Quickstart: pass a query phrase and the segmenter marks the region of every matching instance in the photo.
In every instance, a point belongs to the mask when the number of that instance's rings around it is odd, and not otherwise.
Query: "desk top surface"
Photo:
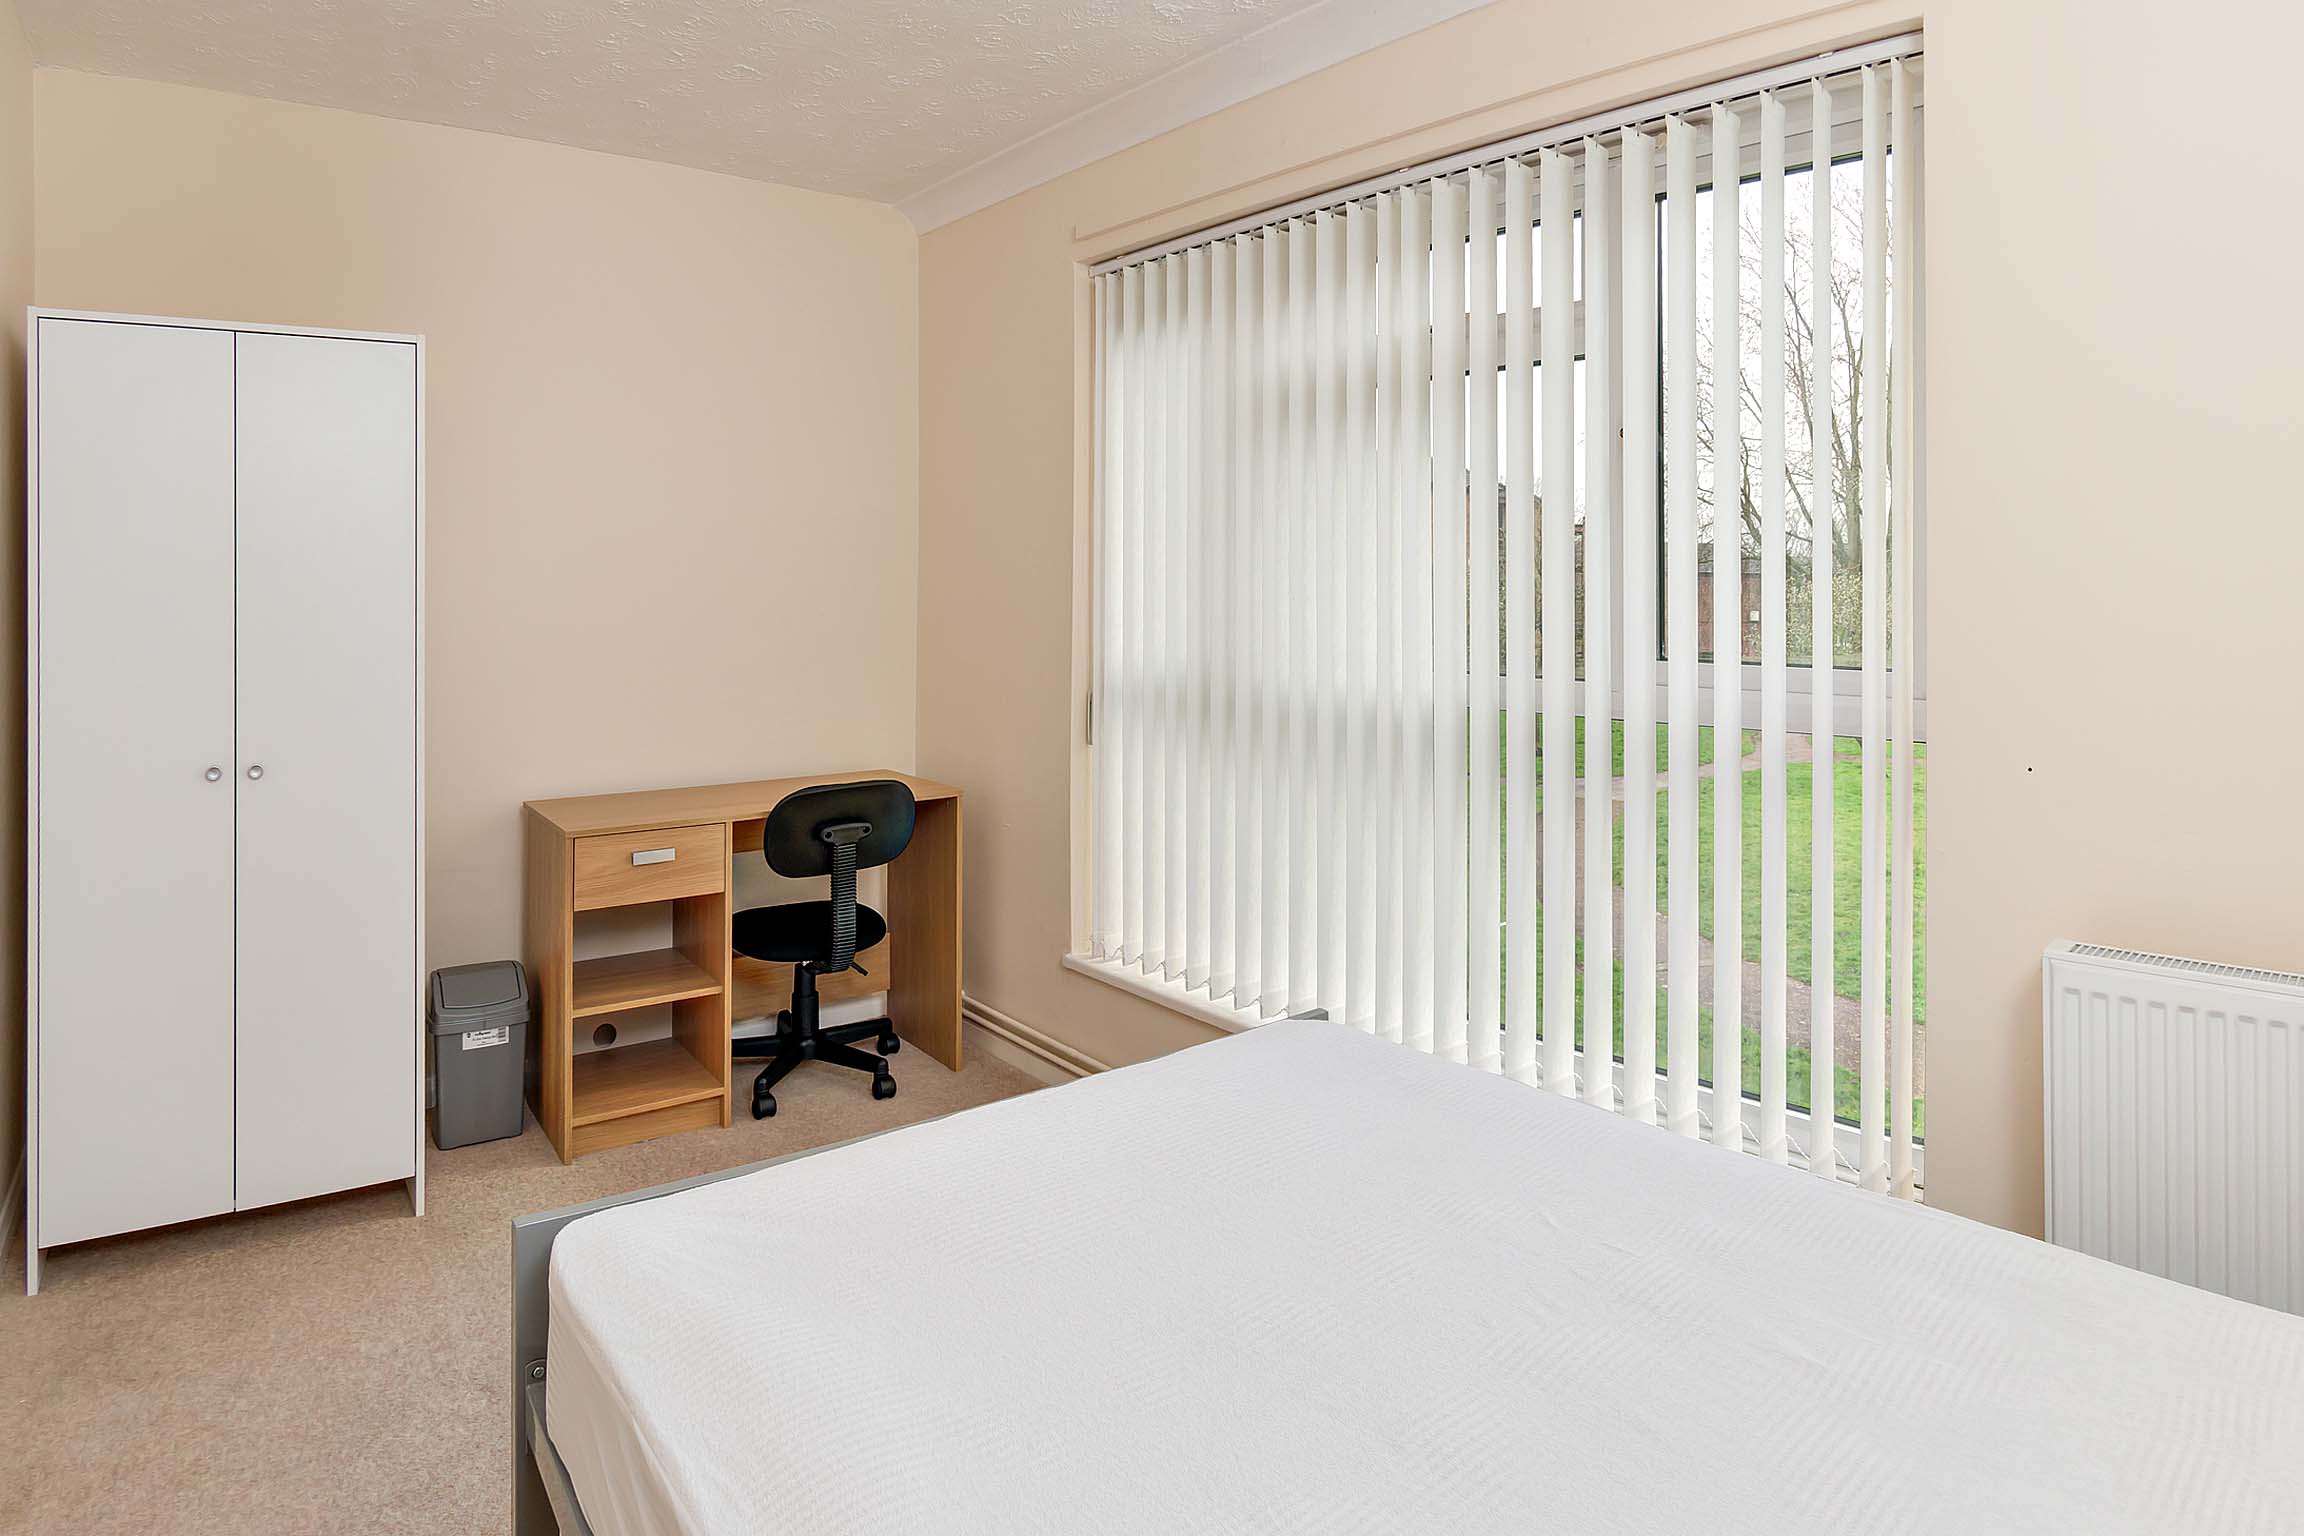
[[[920,801],[957,800],[962,792],[952,785],[889,770],[858,771],[702,786],[567,797],[526,802],[526,809],[569,837],[701,823],[742,821],[765,817],[782,798],[797,790],[820,785],[884,778],[904,782]]]

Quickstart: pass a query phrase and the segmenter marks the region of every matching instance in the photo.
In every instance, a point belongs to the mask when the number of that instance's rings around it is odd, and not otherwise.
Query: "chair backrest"
[[[764,823],[762,852],[772,871],[789,878],[819,877],[834,872],[836,842],[825,833],[862,823],[869,829],[854,841],[856,870],[883,865],[902,855],[913,833],[916,813],[914,797],[906,785],[896,780],[868,780],[810,787],[790,793],[774,807]]]

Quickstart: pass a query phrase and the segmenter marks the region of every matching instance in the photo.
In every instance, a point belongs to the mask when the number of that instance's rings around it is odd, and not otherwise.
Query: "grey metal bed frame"
[[[545,1403],[550,1315],[548,1280],[551,1247],[562,1230],[577,1219],[609,1209],[723,1181],[888,1134],[901,1126],[675,1182],[515,1218],[512,1224],[512,1346],[511,1369],[513,1536],[595,1536],[581,1509],[566,1470],[549,1437]]]

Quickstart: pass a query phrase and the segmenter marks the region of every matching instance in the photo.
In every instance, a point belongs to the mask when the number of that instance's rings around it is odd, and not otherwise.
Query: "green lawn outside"
[[[1625,770],[1625,729],[1622,721],[1613,721],[1611,732],[1611,777],[1621,777]],[[1710,763],[1714,760],[1713,731],[1710,726],[1699,726],[1698,731],[1698,760],[1700,765]],[[1668,745],[1666,728],[1657,726],[1656,768],[1660,775],[1668,765]],[[1581,775],[1585,744],[1585,718],[1579,715],[1575,722],[1576,758],[1577,771]],[[1746,731],[1747,752],[1757,749],[1759,737],[1758,731]]]
[[[1807,1114],[1813,1059],[1806,1042],[1806,1020],[1788,1020],[1786,1057],[1787,1107],[1800,1116]],[[1860,1074],[1851,1066],[1835,1061],[1833,1073],[1836,1118],[1855,1124],[1861,1116]],[[1761,1040],[1756,1030],[1746,1027],[1741,1055],[1741,1089],[1747,1097],[1759,1098],[1761,1082]],[[1623,1055],[1625,974],[1620,956],[1613,964],[1612,1034],[1613,1054],[1620,1061]],[[1668,1063],[1668,990],[1659,983],[1654,998],[1655,1064],[1660,1072]],[[1699,1007],[1699,1080],[1710,1084],[1713,1012],[1708,1005]],[[1580,938],[1576,951],[1575,1014],[1580,1020],[1584,1014],[1583,948]],[[1925,1095],[1914,1096],[1914,1135],[1925,1138]],[[1541,911],[1538,920],[1539,935],[1535,959],[1540,996],[1542,983]]]
[[[1833,989],[1841,997],[1860,996],[1862,921],[1861,870],[1862,814],[1861,741],[1843,736],[1838,739],[1834,774]],[[1806,983],[1812,976],[1813,898],[1813,764],[1792,763],[1785,770],[1787,868],[1786,873],[1787,975]],[[1742,940],[1745,959],[1761,959],[1762,783],[1758,769],[1746,770],[1742,786]],[[1700,930],[1707,939],[1714,937],[1714,783],[1699,783],[1698,867],[1700,887]],[[1925,853],[1926,755],[1924,745],[1915,748],[1915,958],[1925,957]],[[1657,889],[1660,908],[1668,895],[1669,807],[1660,791],[1657,808]],[[1916,964],[1914,1018],[1926,1021],[1924,968]],[[1613,869],[1619,886],[1622,879],[1622,818],[1616,825]],[[1892,764],[1890,781],[1883,784],[1881,811],[1885,823],[1893,816]],[[1883,941],[1893,943],[1893,913],[1883,913]],[[1893,894],[1895,876],[1891,864],[1887,889]]]
[[[1834,991],[1850,999],[1859,996],[1861,969],[1861,864],[1862,797],[1860,738],[1838,737],[1834,783]],[[1786,767],[1786,848],[1787,975],[1805,983],[1812,977],[1813,764],[1793,762]],[[1762,783],[1756,766],[1742,775],[1743,951],[1747,960],[1761,959]],[[1915,747],[1915,955],[1925,957],[1925,908],[1926,746]],[[1715,785],[1710,779],[1699,782],[1699,832],[1700,930],[1707,939],[1714,937],[1712,836]],[[1669,807],[1663,776],[1669,766],[1665,727],[1657,727],[1657,903],[1662,911],[1669,896]],[[1620,889],[1623,882],[1623,818],[1615,818],[1611,876]],[[1612,773],[1623,773],[1624,729],[1620,720],[1612,724]],[[1925,965],[1916,965],[1915,1020],[1926,1019]],[[1699,765],[1714,762],[1712,728],[1700,727],[1698,734]],[[1893,781],[1883,786],[1883,815],[1893,815]],[[1759,732],[1744,732],[1747,756],[1758,751]],[[1578,763],[1582,762],[1584,721],[1577,719]],[[1538,785],[1535,804],[1540,812],[1543,792]]]
[[[1833,985],[1836,995],[1854,998],[1861,988],[1861,739],[1836,738]],[[1787,975],[1804,983],[1812,972],[1813,765],[1795,762],[1785,767]],[[1743,884],[1742,938],[1745,958],[1757,962],[1761,951],[1761,776],[1756,767],[1745,770],[1742,786]],[[1699,782],[1699,926],[1706,939],[1714,937],[1712,836],[1715,781]],[[1916,903],[1915,953],[1925,961],[1925,910],[1926,747],[1915,748]],[[1660,912],[1669,898],[1669,808],[1663,778],[1669,763],[1667,731],[1657,727],[1657,899]],[[1788,1099],[1794,1109],[1805,1112],[1811,1064],[1803,1020],[1789,1021],[1796,1038],[1787,1042]],[[1835,1114],[1852,1122],[1859,1117],[1860,1097],[1856,1070],[1835,1062]],[[1743,1090],[1756,1097],[1759,1089],[1759,1036],[1747,1027],[1742,1050]],[[1620,958],[1614,965],[1615,1054],[1621,1057],[1624,977]],[[1657,1063],[1665,1063],[1667,1003],[1663,986],[1656,994]],[[1711,1009],[1699,1008],[1699,1060],[1706,1075],[1710,1065]],[[1624,817],[1615,816],[1611,875],[1622,886]],[[1611,772],[1621,777],[1624,759],[1624,725],[1614,722],[1611,745]],[[1925,1022],[1925,964],[1916,967],[1915,1019]],[[1714,758],[1712,729],[1698,729],[1699,763],[1710,764]],[[1915,1134],[1925,1134],[1925,1101],[1915,1100]],[[1578,941],[1577,1012],[1582,1015],[1583,966]],[[1541,987],[1541,910],[1533,954]],[[1884,786],[1883,815],[1893,816],[1892,784]],[[1577,762],[1583,762],[1584,720],[1577,720]],[[1746,755],[1758,751],[1759,732],[1746,731]]]

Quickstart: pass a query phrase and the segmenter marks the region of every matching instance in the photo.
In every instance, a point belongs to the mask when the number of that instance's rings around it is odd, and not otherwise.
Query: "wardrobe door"
[[[218,1213],[233,1207],[233,355],[229,332],[45,318],[36,320],[31,665],[33,680],[33,901],[37,1242],[46,1246]]]
[[[417,846],[417,480],[415,348],[406,344],[243,332],[238,334],[238,794],[237,1205],[246,1208],[413,1175],[417,1153],[418,943],[415,929]]]

